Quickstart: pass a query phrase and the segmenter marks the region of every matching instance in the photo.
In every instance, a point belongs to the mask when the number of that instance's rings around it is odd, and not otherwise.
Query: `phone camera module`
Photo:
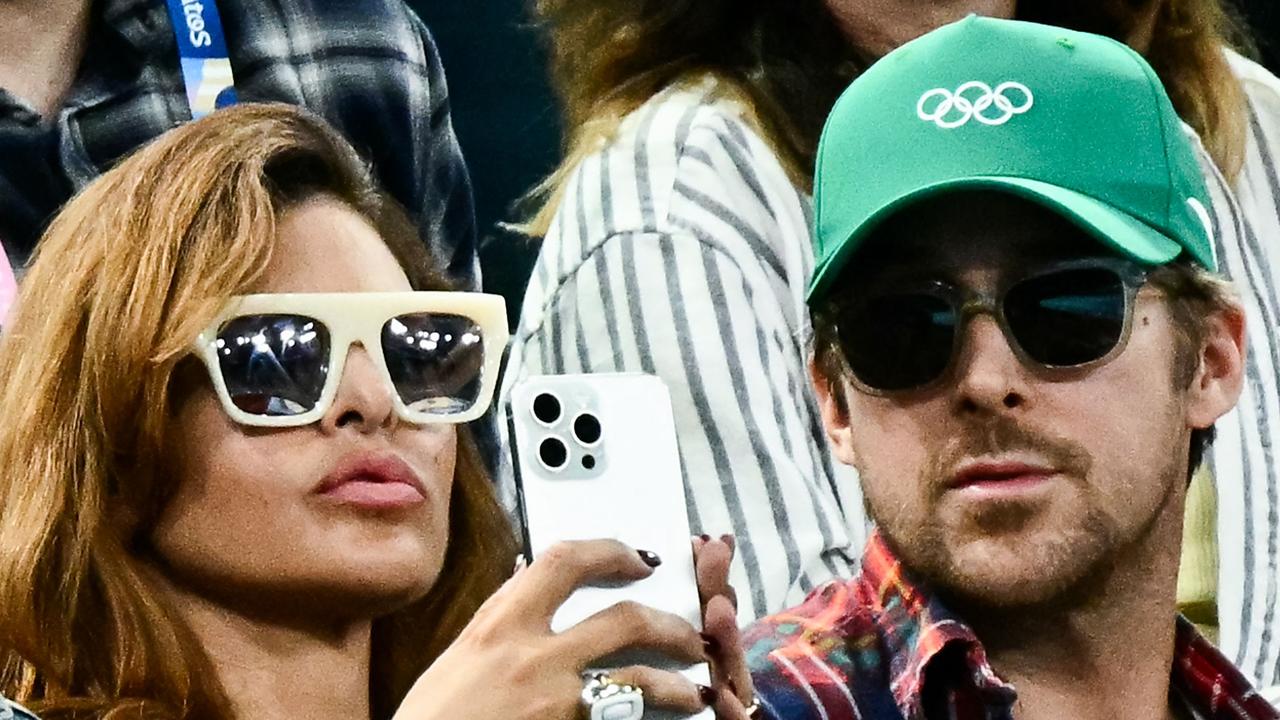
[[[597,417],[589,413],[583,413],[574,420],[573,427],[574,436],[583,444],[589,446],[593,445],[600,440],[602,433],[601,425]]]
[[[560,419],[562,410],[560,402],[557,397],[549,393],[544,392],[537,395],[532,404],[532,412],[535,418],[546,425],[551,425]]]
[[[547,437],[538,445],[538,456],[544,466],[551,470],[560,470],[565,466],[568,460],[568,450],[564,442],[554,437]]]

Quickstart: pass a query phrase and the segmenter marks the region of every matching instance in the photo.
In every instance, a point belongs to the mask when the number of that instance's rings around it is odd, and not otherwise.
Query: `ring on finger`
[[[753,697],[751,702],[744,708],[746,716],[751,720],[756,720],[761,717],[761,707],[758,698]]]
[[[606,672],[593,672],[586,675],[581,697],[585,720],[641,720],[644,711],[643,690],[639,687],[614,681]]]

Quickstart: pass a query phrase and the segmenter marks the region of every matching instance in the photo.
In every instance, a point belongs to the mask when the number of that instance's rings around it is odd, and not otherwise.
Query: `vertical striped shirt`
[[[1244,389],[1236,409],[1217,423],[1218,435],[1209,456],[1217,493],[1217,526],[1219,553],[1218,613],[1221,648],[1255,682],[1266,687],[1280,684],[1280,387],[1280,169],[1280,81],[1261,67],[1236,55],[1229,58],[1248,98],[1248,140],[1245,166],[1231,188],[1210,165],[1205,166],[1213,201],[1216,252],[1221,271],[1235,282],[1247,313],[1248,345]]]
[[[528,375],[636,371],[659,375],[671,391],[693,532],[734,533],[739,541],[730,579],[738,590],[740,617],[746,621],[797,602],[812,588],[834,577],[850,577],[865,534],[856,475],[831,457],[807,374],[809,326],[804,291],[813,266],[810,236],[811,202],[790,180],[769,147],[743,118],[743,109],[707,82],[668,89],[628,116],[613,140],[576,168],[541,249],[524,299],[500,402],[508,407],[510,387]]]

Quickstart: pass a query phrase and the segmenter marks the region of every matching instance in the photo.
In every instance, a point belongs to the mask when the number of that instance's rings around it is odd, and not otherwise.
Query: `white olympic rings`
[[[1029,87],[1014,81],[1006,81],[993,88],[982,81],[970,81],[961,85],[954,93],[943,88],[936,88],[923,94],[917,103],[917,114],[922,121],[931,122],[944,129],[951,129],[965,125],[972,119],[989,126],[1003,125],[1015,116],[1027,112],[1034,104],[1034,97]],[[1011,91],[1022,94],[1021,104],[1015,105],[1007,94]],[[993,106],[999,111],[999,115],[989,116],[986,111]],[[975,97],[966,97],[966,93],[972,94],[973,89],[982,93]],[[925,107],[936,98],[941,98],[932,108]]]

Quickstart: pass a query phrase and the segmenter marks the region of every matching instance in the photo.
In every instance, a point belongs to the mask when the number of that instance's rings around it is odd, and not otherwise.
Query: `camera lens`
[[[538,449],[539,457],[543,464],[550,469],[557,470],[561,468],[566,464],[568,457],[568,453],[566,445],[560,440],[554,437],[548,437],[541,442]]]
[[[576,438],[585,445],[592,445],[600,440],[602,433],[601,425],[598,419],[593,415],[589,413],[585,413],[578,416],[575,420],[573,426],[573,431]]]
[[[535,397],[532,407],[532,411],[536,419],[544,423],[549,425],[556,422],[561,417],[561,405],[558,399],[553,395],[549,393],[541,393]]]

